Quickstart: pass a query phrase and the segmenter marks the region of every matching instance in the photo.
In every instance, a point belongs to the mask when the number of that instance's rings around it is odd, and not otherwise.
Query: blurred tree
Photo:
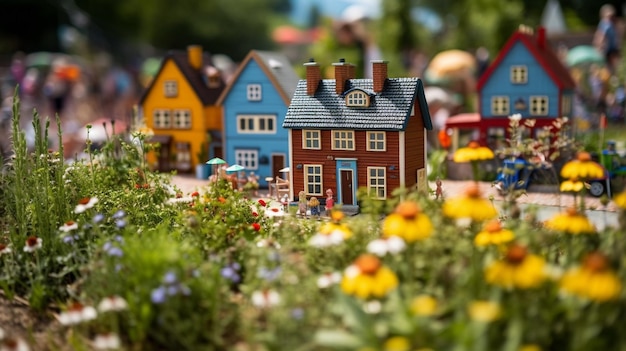
[[[378,35],[376,41],[380,46],[385,58],[390,61],[389,66],[390,74],[394,76],[401,75],[405,75],[409,67],[412,53],[416,48],[420,48],[421,43],[418,39],[416,31],[422,28],[415,24],[411,17],[412,9],[414,6],[414,1],[410,0],[387,0],[382,2],[382,16],[379,22],[378,31]]]
[[[131,0],[120,2],[112,2],[108,0],[76,0],[77,5],[88,13],[99,14],[92,19],[101,28],[107,32],[117,34],[139,43],[146,43],[158,49],[165,50],[183,48],[190,44],[202,44],[208,51],[224,53],[236,60],[242,59],[250,49],[268,49],[272,47],[267,20],[272,14],[273,6],[284,6],[284,0],[269,0],[261,2],[256,0],[239,0],[235,2],[228,0],[213,0],[209,1],[193,0],[184,0],[173,2],[169,0]]]
[[[17,51],[31,52],[36,51],[59,51],[59,43],[57,32],[59,25],[68,21],[67,17],[59,7],[47,1],[41,0],[0,0],[0,53],[11,53]]]

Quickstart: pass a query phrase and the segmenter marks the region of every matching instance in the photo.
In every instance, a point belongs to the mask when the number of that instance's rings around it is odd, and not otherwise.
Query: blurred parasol
[[[567,65],[571,67],[576,65],[596,63],[601,64],[605,62],[605,60],[601,53],[594,47],[589,45],[581,45],[574,47],[567,52],[566,61]]]
[[[427,67],[425,74],[426,78],[432,81],[443,81],[455,78],[461,78],[474,73],[477,65],[475,57],[471,53],[461,50],[452,49],[440,52],[432,58]]]

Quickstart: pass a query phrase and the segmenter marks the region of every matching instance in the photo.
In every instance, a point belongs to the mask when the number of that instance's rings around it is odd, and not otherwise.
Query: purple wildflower
[[[159,287],[151,291],[151,301],[155,304],[161,304],[165,302],[166,298],[166,291],[165,287],[161,286],[159,286]]]

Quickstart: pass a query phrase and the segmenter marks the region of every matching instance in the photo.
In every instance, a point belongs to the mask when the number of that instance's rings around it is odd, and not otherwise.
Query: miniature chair
[[[285,195],[289,196],[290,192],[290,186],[289,181],[281,178],[277,176],[275,179],[276,179],[275,184],[275,192],[276,198],[280,200],[283,195]]]

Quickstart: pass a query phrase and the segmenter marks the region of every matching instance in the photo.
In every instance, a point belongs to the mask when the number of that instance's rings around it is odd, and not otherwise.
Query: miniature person
[[[320,220],[320,204],[319,200],[315,197],[311,197],[308,203],[311,212],[311,216],[317,216],[317,219]]]
[[[440,199],[438,198],[443,197],[442,181],[438,178],[437,178],[435,183],[436,185],[435,195],[435,199]]]
[[[305,218],[308,218],[307,213],[307,203],[306,194],[303,190],[298,193],[299,199],[299,203],[297,215],[299,215]]]
[[[612,74],[614,74],[617,63],[619,60],[620,52],[618,35],[615,23],[615,16],[616,12],[614,6],[610,4],[605,4],[600,9],[600,19],[593,40],[594,46],[604,55],[607,66]]]
[[[326,205],[325,203],[326,215],[330,217],[330,213],[334,205],[333,192],[330,188],[326,190]]]

